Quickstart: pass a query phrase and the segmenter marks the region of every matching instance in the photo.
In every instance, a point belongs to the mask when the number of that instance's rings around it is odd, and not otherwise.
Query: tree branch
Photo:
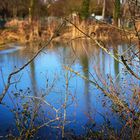
[[[58,26],[58,27],[48,41],[44,46],[42,46],[40,50],[29,60],[22,66],[18,69],[10,73],[8,77],[7,84],[5,86],[4,90],[3,90],[1,95],[0,96],[0,105],[7,92],[11,84],[11,78],[15,75],[21,71],[26,67],[38,56],[40,52],[42,52],[43,49],[48,46],[55,37],[57,37],[58,33],[60,32],[62,28],[65,24],[65,22],[62,23],[62,24]]]

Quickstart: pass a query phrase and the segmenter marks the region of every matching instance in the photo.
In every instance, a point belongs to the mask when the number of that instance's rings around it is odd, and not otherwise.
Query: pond
[[[112,109],[113,107],[111,100],[91,83],[90,80],[97,81],[98,83],[103,85],[103,88],[107,88],[102,83],[109,83],[111,78],[113,82],[117,86],[118,90],[124,93],[131,93],[130,90],[132,84],[139,84],[137,80],[125,70],[124,66],[118,62],[116,60],[93,43],[87,40],[79,40],[66,43],[58,42],[52,43],[43,50],[35,59],[35,60],[26,67],[20,72],[12,78],[12,83],[8,92],[4,98],[2,104],[0,104],[0,138],[5,138],[7,134],[11,134],[14,136],[20,135],[19,130],[24,132],[28,129],[40,126],[40,129],[37,131],[35,139],[61,139],[63,133],[67,136],[77,136],[86,135],[91,130],[98,134],[98,132],[106,132],[107,128],[114,129],[119,132],[124,122],[123,122],[118,114]],[[7,80],[9,74],[26,63],[40,48],[40,44],[38,43],[22,45],[18,44],[9,44],[6,49],[0,51],[0,92],[1,94],[4,88],[4,84]],[[128,47],[127,43],[117,44],[108,44],[107,45],[110,52],[115,55],[116,53],[122,54]],[[65,66],[66,66],[79,73],[87,79],[82,78],[73,72],[66,69]],[[128,88],[124,88],[127,82]]]

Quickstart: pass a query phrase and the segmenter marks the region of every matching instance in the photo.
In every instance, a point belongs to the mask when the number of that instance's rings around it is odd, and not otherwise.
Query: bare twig
[[[104,44],[101,40],[100,42],[96,39],[92,37],[83,31],[79,28],[73,23],[67,19],[65,17],[65,20],[71,24],[84,35],[88,38],[92,40],[102,49],[108,54],[112,57],[117,61],[122,64],[122,61],[120,60],[116,57],[110,52],[109,53],[108,48],[107,50],[103,44]],[[101,42],[103,43],[100,43]]]
[[[140,80],[140,79],[129,67],[129,66],[122,61],[122,57],[121,55],[121,60],[119,59],[114,55],[110,52],[109,53],[108,48],[107,50],[103,44],[105,44],[103,42],[101,43],[96,39],[92,38],[91,36],[87,34],[76,26],[76,25],[67,19],[65,17],[65,20],[71,24],[78,30],[87,37],[94,41],[96,44],[108,54],[112,57],[117,61],[125,66],[129,73],[131,74],[136,78]]]
[[[121,57],[122,61],[126,68],[133,76],[139,80],[140,80],[140,77],[135,73],[133,73],[135,72],[131,70],[131,69],[126,62],[126,61],[122,55]]]
[[[107,96],[116,104],[122,108],[123,110],[130,111],[131,113],[131,111],[127,105],[125,105],[121,99],[113,94],[111,94],[108,92],[97,83],[92,80],[91,80],[86,77],[82,75],[78,72],[74,71],[72,68],[65,66],[64,67],[65,69],[69,71],[74,73],[83,79],[87,81],[88,81],[95,86],[100,90]]]

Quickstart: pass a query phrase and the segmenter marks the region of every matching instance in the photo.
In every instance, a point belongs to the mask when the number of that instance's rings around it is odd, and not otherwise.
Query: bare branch
[[[104,89],[97,83],[92,80],[88,79],[84,76],[80,74],[80,73],[75,71],[71,68],[66,66],[64,66],[65,69],[69,71],[74,73],[83,79],[87,81],[88,81],[95,86],[100,90],[113,101],[113,102],[124,110],[131,112],[131,111],[127,105],[125,105],[121,99],[113,94],[111,94]]]
[[[137,74],[133,73],[135,72],[131,70],[131,69],[126,62],[126,61],[122,55],[121,57],[122,61],[128,71],[136,78],[140,80],[140,78]]]
[[[47,47],[45,46],[48,46],[55,37],[57,37],[58,33],[60,32],[62,28],[65,24],[65,22],[64,22],[60,25],[59,26],[55,31],[46,44],[43,46],[41,48],[31,59],[18,69],[13,72],[9,74],[7,83],[1,95],[0,96],[0,103],[1,103],[7,92],[11,84],[11,78],[15,75],[21,71],[26,67],[38,56],[40,52],[42,52],[43,49]]]

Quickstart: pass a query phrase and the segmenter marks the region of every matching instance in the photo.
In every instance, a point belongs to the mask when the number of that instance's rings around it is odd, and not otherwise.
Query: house
[[[112,24],[112,18],[113,17],[109,16],[106,18],[104,20],[102,15],[96,15],[93,13],[92,13],[90,18],[94,20],[107,22],[108,23]]]

